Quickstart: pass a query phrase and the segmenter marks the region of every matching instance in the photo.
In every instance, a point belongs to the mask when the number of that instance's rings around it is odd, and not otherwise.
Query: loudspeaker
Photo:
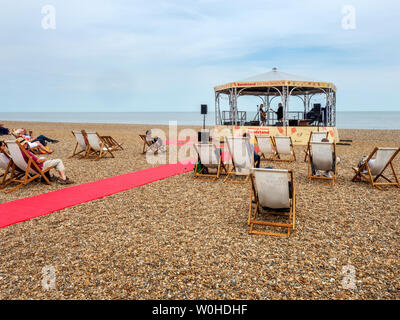
[[[203,104],[201,106],[201,114],[203,115],[207,114],[207,105]]]

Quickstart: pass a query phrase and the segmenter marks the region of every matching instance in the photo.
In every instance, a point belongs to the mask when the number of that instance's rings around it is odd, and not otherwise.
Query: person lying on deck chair
[[[157,137],[152,138],[151,130],[147,130],[146,133],[146,140],[156,147],[156,148],[162,150],[160,151],[164,151],[166,150],[162,148],[163,144],[161,138]]]
[[[335,158],[337,159],[333,159],[333,171],[335,170],[335,166],[339,164],[341,160],[340,157]],[[311,167],[313,174],[315,174],[317,176],[321,176],[319,169],[316,173],[314,167],[312,160],[311,162]],[[325,171],[322,175],[326,177],[327,177],[331,178],[332,176],[330,172],[329,171]],[[325,138],[320,141],[322,142],[330,142],[329,139]],[[332,154],[332,158],[335,156],[333,151]]]
[[[41,142],[37,141],[34,142],[29,140],[24,137],[23,132],[25,132],[21,129],[19,129],[14,132],[14,133],[17,137],[18,142],[26,148],[26,145],[29,145],[30,148],[35,148],[37,147],[42,151],[49,154],[53,153],[54,151],[50,149],[48,150]]]
[[[34,137],[32,134],[32,131],[29,131],[29,134],[28,131],[24,128],[22,128],[22,135],[26,140],[34,143],[35,142],[39,142],[44,146],[48,145],[47,144],[47,142],[54,143],[58,143],[59,141],[47,137],[43,135],[39,135],[38,137]]]
[[[74,182],[67,177],[65,173],[65,168],[63,163],[61,159],[57,159],[49,160],[43,157],[38,158],[28,150],[27,149],[27,153],[31,156],[33,161],[35,161],[41,170],[44,170],[50,167],[55,167],[56,171],[58,171],[60,178],[55,177],[49,170],[50,181],[56,181],[59,183],[64,185],[69,184],[73,184]],[[28,161],[25,154],[21,152],[25,160]]]

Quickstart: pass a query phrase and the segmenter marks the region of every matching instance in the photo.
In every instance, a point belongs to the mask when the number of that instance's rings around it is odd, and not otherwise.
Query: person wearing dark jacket
[[[4,127],[4,124],[0,124],[0,135],[6,135],[10,134],[10,130],[9,129]]]
[[[283,107],[282,103],[279,103],[278,108],[279,109],[275,112],[277,115],[278,122],[282,122],[283,120]]]
[[[38,137],[33,137],[32,135],[32,131],[29,131],[29,134],[28,131],[24,128],[20,129],[19,130],[19,132],[22,132],[22,135],[25,140],[32,142],[39,142],[44,146],[48,145],[47,144],[47,142],[54,143],[58,143],[59,141],[47,137],[43,135],[39,135]],[[15,132],[18,132],[18,129],[17,131]]]

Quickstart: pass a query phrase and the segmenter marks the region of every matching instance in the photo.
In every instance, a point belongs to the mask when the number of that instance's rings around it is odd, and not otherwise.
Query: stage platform
[[[325,132],[329,132],[329,140],[339,142],[339,136],[338,131],[336,127],[326,127],[322,126],[318,127],[314,126],[299,126],[289,127],[267,126],[230,126],[218,125],[213,128],[213,136],[218,136],[222,137],[227,136],[242,136],[246,131],[252,135],[263,136],[290,136],[294,145],[307,145],[310,136],[310,132],[314,131]]]

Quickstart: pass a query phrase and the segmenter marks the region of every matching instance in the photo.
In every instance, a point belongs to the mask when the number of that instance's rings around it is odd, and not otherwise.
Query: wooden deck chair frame
[[[31,145],[27,144],[28,148],[30,152],[36,155],[42,155],[46,153],[42,152],[40,148],[38,147],[33,147],[33,148],[29,146]]]
[[[33,147],[33,149],[27,142],[26,145],[31,153],[35,154],[36,155],[41,155],[43,154],[41,150],[37,145],[37,147]],[[24,141],[28,141],[22,137],[17,136],[14,132],[15,131],[11,131],[11,134],[16,140],[20,138],[26,140]]]
[[[328,139],[329,135],[329,132],[325,132],[314,131],[310,132],[310,134],[309,139],[307,144],[307,148],[308,149],[304,150],[305,154],[304,162],[307,162],[307,160],[310,148],[310,142],[312,142],[312,137],[314,133],[319,134],[322,136],[323,134],[325,135],[324,138]],[[316,142],[321,142],[319,141],[313,141]]]
[[[10,182],[10,180],[12,179],[8,178],[8,173],[9,175],[12,166],[12,162],[10,160],[9,162],[6,167],[7,168],[2,168],[4,171],[5,172],[0,175],[0,190],[5,188]]]
[[[9,145],[9,143],[16,143],[22,153],[24,153],[28,161],[24,160],[26,164],[26,169],[17,167],[16,162],[13,158],[11,152],[11,158],[13,161],[11,169],[11,175],[10,179],[9,184],[14,183],[18,183],[18,185],[8,190],[3,190],[3,192],[7,194],[12,192],[26,185],[40,177],[44,179],[44,181],[49,185],[53,185],[45,174],[55,167],[53,166],[48,168],[44,170],[41,170],[37,163],[36,163],[21,144],[17,141],[6,141],[6,144]],[[22,170],[23,174],[20,174]]]
[[[86,157],[88,159],[95,160],[99,160],[104,157],[108,154],[110,154],[112,158],[115,158],[112,152],[116,150],[114,148],[110,148],[102,138],[97,132],[87,132],[84,130],[82,130],[82,133],[86,139],[88,146]],[[89,135],[96,135],[96,136],[98,140],[99,150],[97,150],[92,144],[91,146]]]
[[[122,148],[122,142],[121,144],[116,141],[112,136],[101,136],[101,137],[106,144],[107,144],[109,148],[114,148],[115,151],[119,149],[124,150],[123,146]]]
[[[67,158],[72,158],[78,155],[80,159],[86,158],[88,150],[88,145],[86,141],[86,139],[82,131],[73,131],[75,130],[71,131],[72,134],[76,140],[76,142],[74,150],[72,155]],[[84,139],[85,147],[85,149],[78,141],[78,137],[77,139],[76,134],[82,134],[82,138]],[[80,146],[81,149],[78,153],[77,151]],[[84,153],[83,155],[80,153]]]
[[[276,152],[276,157],[275,161],[290,162],[294,162],[296,161],[296,157],[293,143],[291,137],[283,136],[279,136],[275,137],[272,137],[272,140],[273,139]],[[280,139],[281,137],[284,138],[282,137],[288,138],[290,142],[290,146],[291,154],[289,159],[282,159],[281,155],[278,149],[276,141],[276,138]]]
[[[264,211],[260,204],[254,175],[253,172],[250,176],[251,183],[250,192],[250,199],[248,217],[248,225],[250,226],[249,233],[262,235],[284,237],[289,237],[291,232],[295,230],[295,222],[296,200],[296,195],[294,183],[294,175],[292,170],[282,170],[260,169],[255,169],[252,171],[257,170],[286,171],[290,178],[292,189],[292,198],[289,200],[290,204],[289,213],[275,211],[273,210],[268,210],[268,213],[276,215],[282,215],[288,217],[288,223],[284,223],[270,222],[257,220],[257,216]],[[255,225],[274,227],[281,228],[287,228],[287,233],[269,232],[253,230]]]
[[[214,174],[207,173],[203,173],[203,172],[205,168],[209,169],[210,165],[206,164],[206,165],[202,163],[203,168],[198,173],[197,170],[198,166],[198,162],[197,161],[194,170],[194,178],[204,177],[209,178],[210,178],[215,181],[217,180],[222,172],[222,169],[227,175],[228,171],[225,165],[222,160],[222,155],[220,151],[219,153],[219,159],[217,167],[212,167],[217,169],[217,172]],[[194,147],[198,155],[198,159],[201,159],[199,151],[197,148],[196,144],[194,144]],[[216,146],[212,144],[207,144],[205,145],[212,146],[215,148],[215,152],[218,152]]]
[[[308,181],[310,182],[314,179],[327,180],[332,182],[332,186],[335,182],[337,177],[337,162],[336,164],[337,159],[336,148],[336,144],[333,142],[310,142],[309,145],[310,148],[308,153],[307,160],[307,167]],[[333,154],[333,158],[332,160],[334,163],[334,170],[329,170],[333,173],[332,177],[328,177],[322,176],[313,175],[312,170],[311,162],[314,160],[312,160],[311,149],[311,144],[313,143],[321,144],[325,144],[333,146],[332,150]]]
[[[231,157],[232,165],[227,168],[227,175],[224,181],[224,182],[228,182],[228,181],[232,183],[245,184],[247,183],[250,177],[252,167],[253,169],[254,167],[254,155],[252,154],[250,155],[251,167],[248,173],[240,173],[236,170],[238,166],[235,163],[235,158],[230,145],[228,141],[228,139],[224,140],[227,142],[224,144],[228,146],[229,153]],[[228,179],[232,176],[244,176],[245,178],[246,179],[240,181],[236,180],[230,180]],[[246,140],[250,145],[249,139],[244,137],[232,137],[235,139],[241,139]]]
[[[269,138],[272,150],[273,150],[273,156],[269,158],[267,158],[265,154],[260,150],[261,156],[260,161],[274,161],[278,159],[275,146],[273,137],[271,136],[266,137],[262,136],[255,136],[255,140],[256,140],[258,146],[260,146],[259,139],[260,138]]]
[[[155,153],[153,154],[157,154],[160,149],[160,147],[156,148],[156,149],[154,148],[154,144],[147,140],[147,136],[142,134],[139,135],[143,142],[143,147],[142,154],[145,154],[148,150],[152,150],[155,149],[153,152]]]
[[[395,151],[381,172],[374,178],[371,172],[371,168],[370,168],[368,163],[378,151],[380,149],[385,149],[376,147],[359,168],[352,168],[355,173],[355,175],[352,180],[354,182],[360,178],[365,180],[373,186],[379,190],[383,190],[380,186],[394,186],[400,188],[399,178],[398,178],[397,174],[393,165],[393,161],[400,152],[400,147]],[[386,171],[385,170],[390,166],[393,175],[395,180],[395,182],[391,180],[382,174]],[[378,178],[382,178],[388,182],[377,182]],[[367,169],[367,174],[363,173],[364,169]],[[397,149],[395,148],[389,148],[392,149]]]
[[[6,188],[11,182],[11,171],[13,166],[13,162],[9,155],[5,152],[2,152],[2,155],[3,154],[7,157],[8,161],[7,165],[4,166],[6,167],[1,166],[4,171],[5,172],[0,175],[0,190]],[[17,168],[15,175],[18,179],[19,178],[24,174]]]

